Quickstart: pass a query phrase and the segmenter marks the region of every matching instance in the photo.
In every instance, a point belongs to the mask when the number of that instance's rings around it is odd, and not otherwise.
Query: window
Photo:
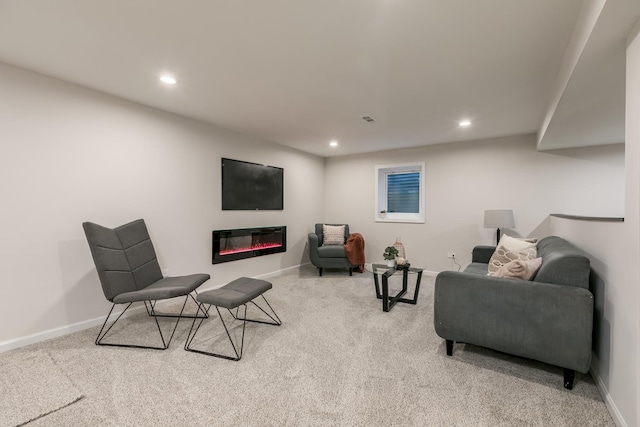
[[[422,163],[376,166],[376,204],[375,221],[380,222],[410,222],[425,223],[424,206],[424,170],[426,164]]]

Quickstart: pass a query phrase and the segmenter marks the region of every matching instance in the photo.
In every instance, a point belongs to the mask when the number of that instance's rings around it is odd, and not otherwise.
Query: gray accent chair
[[[542,258],[542,264],[532,281],[487,276],[488,264],[496,246],[476,246],[472,253],[472,263],[462,272],[447,271],[439,273],[435,281],[434,304],[434,325],[437,334],[446,340],[446,354],[452,356],[454,342],[467,343],[547,363],[564,368],[564,387],[572,390],[575,371],[588,373],[591,360],[594,299],[589,289],[590,262],[586,254],[567,241],[557,236],[550,236],[540,240],[537,245],[538,256]]]
[[[352,277],[353,269],[358,267],[351,264],[347,258],[344,248],[344,244],[349,236],[349,228],[348,224],[326,224],[329,225],[345,225],[345,233],[343,245],[331,245],[323,246],[323,223],[315,224],[315,233],[308,233],[308,243],[310,259],[311,263],[318,268],[319,276],[322,276],[323,268],[334,268],[338,269],[345,268],[349,269],[349,275]]]
[[[89,222],[84,222],[83,227],[106,299],[113,304],[95,341],[96,345],[102,345],[157,349],[163,350],[168,348],[181,317],[195,317],[183,315],[188,299],[192,298],[198,305],[197,318],[201,308],[191,293],[196,293],[196,289],[211,277],[207,274],[198,274],[176,277],[163,277],[145,222],[139,219],[113,229]],[[140,301],[144,302],[148,315],[154,318],[162,343],[162,347],[130,344],[120,344],[103,342],[104,338],[132,304]],[[186,297],[179,315],[167,315],[156,313],[155,306],[157,301],[176,297]],[[158,317],[178,317],[171,335],[166,341],[158,321]],[[105,328],[114,309],[119,303],[128,305],[105,331]]]

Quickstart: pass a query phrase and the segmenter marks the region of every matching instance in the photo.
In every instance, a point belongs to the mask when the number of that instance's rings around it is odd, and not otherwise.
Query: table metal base
[[[411,304],[415,305],[417,302],[423,269],[411,268],[397,271],[395,267],[390,267],[385,273],[381,274],[382,278],[382,292],[380,289],[380,285],[379,274],[374,273],[373,272],[377,298],[382,300],[383,311],[388,312],[399,302]],[[402,279],[403,285],[402,289],[395,295],[389,296],[388,279],[398,271],[402,271],[403,277]],[[416,282],[413,297],[412,299],[402,298],[408,292],[408,276],[410,271],[416,274]]]

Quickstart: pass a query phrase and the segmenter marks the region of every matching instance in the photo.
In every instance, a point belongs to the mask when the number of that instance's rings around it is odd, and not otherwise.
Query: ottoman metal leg
[[[244,338],[246,322],[252,322],[279,326],[282,324],[280,319],[276,313],[263,295],[262,296],[265,302],[271,311],[272,315],[253,301],[250,301],[272,320],[271,322],[247,318],[247,304],[241,304],[244,308],[244,312],[240,318],[239,313],[240,306],[236,307],[235,315],[229,308],[228,311],[234,319],[243,321],[242,328],[242,333],[239,344],[233,340],[226,324],[221,314],[218,306],[214,306],[217,312],[224,329],[235,354],[235,357],[218,353],[197,349],[192,347],[192,343],[204,320],[209,317],[208,313],[212,306],[210,303],[205,309],[205,303],[200,304],[201,309],[205,316],[194,318],[184,347],[185,350],[206,355],[217,357],[229,360],[238,361],[242,358],[243,352]],[[199,321],[196,327],[196,321]]]
[[[230,360],[237,361],[241,359],[243,351],[244,337],[246,321],[243,321],[241,341],[239,347],[235,344],[223,319],[217,306],[215,307],[235,354],[235,357],[191,348],[191,344],[204,320],[204,318],[200,318],[198,325],[194,331],[194,326],[197,319],[194,318],[189,334],[185,343],[185,350],[198,353]],[[211,306],[210,305],[205,309],[202,303],[202,310],[207,316]],[[244,317],[246,317],[246,312],[247,308],[246,304],[243,304],[244,308]]]
[[[281,321],[277,315],[275,311],[268,302],[265,296],[261,295],[264,301],[267,305],[274,316],[270,314],[253,300],[250,302],[263,312],[267,316],[273,321],[271,322],[246,318],[246,305],[245,308],[245,314],[244,318],[238,317],[238,311],[239,307],[236,307],[236,315],[229,308],[229,311],[234,318],[234,319],[257,323],[281,326]]]

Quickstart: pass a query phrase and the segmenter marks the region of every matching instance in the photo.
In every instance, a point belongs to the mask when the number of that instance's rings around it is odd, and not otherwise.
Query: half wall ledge
[[[574,215],[558,214],[550,214],[550,216],[566,219],[583,221],[600,222],[624,222],[624,217],[603,217],[581,216]]]

